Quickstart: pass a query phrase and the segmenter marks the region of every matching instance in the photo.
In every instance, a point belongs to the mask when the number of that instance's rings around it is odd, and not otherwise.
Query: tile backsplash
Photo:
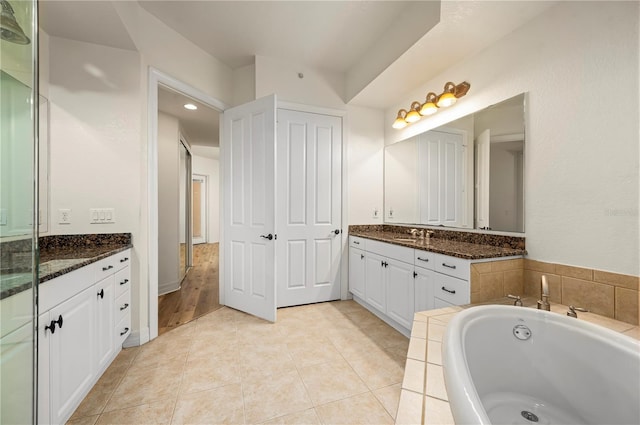
[[[534,297],[540,297],[540,284],[542,275],[546,275],[549,283],[551,302],[585,308],[594,313],[635,325],[639,324],[639,277],[591,269],[537,261],[529,259],[518,259],[476,263],[471,266],[471,302],[475,303],[489,301],[509,294]]]

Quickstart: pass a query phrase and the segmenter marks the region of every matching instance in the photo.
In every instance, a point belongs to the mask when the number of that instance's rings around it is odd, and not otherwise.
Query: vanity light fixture
[[[424,116],[428,116],[437,112],[439,108],[449,107],[456,103],[457,99],[464,97],[470,88],[470,84],[466,81],[456,85],[451,82],[447,82],[444,87],[444,91],[439,96],[430,91],[427,95],[424,104],[417,101],[412,102],[408,113],[405,109],[399,110],[397,117],[392,126],[394,129],[401,129],[412,123],[419,121]]]
[[[184,105],[184,108],[190,110],[196,110],[198,109],[197,106],[191,103],[189,103]]]
[[[455,86],[452,82],[447,82],[444,87],[444,91],[439,97],[437,103],[437,107],[446,107],[451,106],[456,103],[457,99],[454,94]]]
[[[410,107],[410,111],[406,114],[405,121],[408,123],[413,123],[418,121],[421,119],[421,115],[418,111],[419,108],[421,108],[421,103],[417,101],[413,101]]]
[[[438,97],[434,92],[429,92],[426,97],[426,101],[421,107],[420,111],[420,115],[425,116],[431,115],[437,112],[438,108],[436,104]]]
[[[397,117],[392,126],[395,129],[401,129],[407,126],[408,124],[405,118],[408,112],[404,109],[400,109],[398,112]]]

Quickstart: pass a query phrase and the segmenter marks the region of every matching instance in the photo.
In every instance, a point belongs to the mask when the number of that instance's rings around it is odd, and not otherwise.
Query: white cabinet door
[[[414,311],[414,265],[388,258],[384,261],[388,264],[385,266],[386,303],[386,311],[387,315],[407,329],[411,329],[413,321]]]
[[[368,252],[365,258],[365,301],[384,314],[386,311],[386,304],[385,281],[386,270],[384,264],[386,263],[385,258],[379,255]]]
[[[276,225],[278,237],[276,244],[277,305],[281,307],[340,299],[340,261],[342,254],[341,217],[342,121],[339,117],[282,109],[278,109],[277,122],[276,213]]]
[[[434,301],[434,271],[423,268],[417,266],[415,269],[415,301],[414,306],[416,312],[429,310],[435,308]]]
[[[50,386],[50,348],[49,350],[50,339],[54,336],[48,328],[50,324],[50,313],[47,311],[39,316],[38,333],[38,397],[37,401],[38,405],[38,424],[50,424]]]
[[[114,276],[112,275],[93,286],[96,296],[95,320],[96,356],[96,371],[100,373],[108,366],[115,355],[114,339],[115,325],[115,295]]]
[[[365,251],[351,247],[349,250],[349,289],[351,293],[360,298],[365,299]]]
[[[77,295],[50,310],[51,320],[57,320],[55,332],[50,338],[50,379],[51,423],[65,423],[79,404],[92,385],[95,371],[95,325],[94,308],[96,295],[94,287],[90,287]]]

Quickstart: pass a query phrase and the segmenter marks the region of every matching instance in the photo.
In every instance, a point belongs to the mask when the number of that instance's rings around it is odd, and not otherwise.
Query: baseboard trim
[[[148,327],[141,330],[137,331],[132,331],[130,335],[126,339],[123,344],[123,348],[128,348],[142,345],[150,341],[150,332]]]
[[[176,282],[171,282],[160,284],[158,286],[158,296],[165,295],[169,293],[177,291],[181,289],[180,281],[174,281]]]

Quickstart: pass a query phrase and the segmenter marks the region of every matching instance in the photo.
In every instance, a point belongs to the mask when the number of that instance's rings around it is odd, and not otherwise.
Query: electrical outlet
[[[59,209],[58,212],[58,223],[61,224],[71,224],[71,209]]]
[[[379,217],[379,212],[377,208],[374,208],[372,216],[374,219],[378,219]]]

